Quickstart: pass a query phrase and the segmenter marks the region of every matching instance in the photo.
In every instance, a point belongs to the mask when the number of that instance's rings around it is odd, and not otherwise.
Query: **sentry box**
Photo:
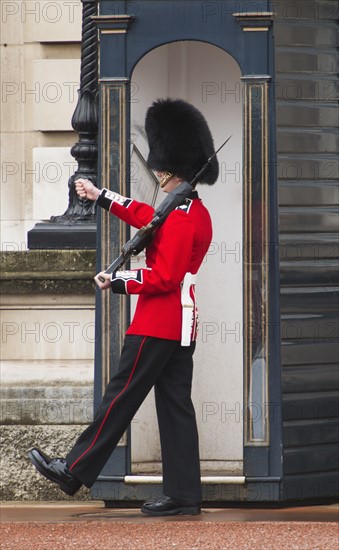
[[[199,194],[211,212],[214,226],[213,242],[198,277],[197,288],[201,327],[196,350],[193,394],[200,436],[203,501],[209,505],[231,501],[280,502],[335,498],[338,494],[338,256],[336,180],[338,176],[335,90],[338,85],[335,69],[336,2],[310,1],[164,1],[146,0],[122,1],[100,0],[98,15],[94,17],[98,29],[100,104],[99,183],[119,193],[156,204],[155,183],[145,164],[147,148],[143,127],[146,108],[158,97],[180,97],[196,105],[207,118],[217,147],[232,133],[232,139],[219,154],[220,176],[213,188],[200,186]],[[105,501],[106,505],[125,505],[161,494],[161,456],[152,394],[143,405],[92,489],[92,497]],[[133,299],[98,292],[96,314],[95,406],[100,403],[102,393],[118,362],[122,340],[134,307]],[[130,237],[125,226],[112,217],[98,213],[98,271],[113,261],[122,243]],[[131,266],[142,265],[142,255],[134,259]]]

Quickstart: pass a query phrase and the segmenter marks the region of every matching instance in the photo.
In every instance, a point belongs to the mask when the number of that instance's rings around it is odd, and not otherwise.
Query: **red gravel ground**
[[[219,550],[328,550],[339,550],[339,538],[338,523],[296,522],[194,522],[189,520],[169,523],[135,523],[84,521],[80,523],[1,523],[1,550],[66,550],[76,548],[83,550]]]

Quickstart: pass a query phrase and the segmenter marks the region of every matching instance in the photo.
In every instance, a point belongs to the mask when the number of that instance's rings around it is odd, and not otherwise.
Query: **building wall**
[[[1,43],[1,244],[2,248],[1,315],[1,413],[0,418],[3,453],[1,484],[3,500],[64,500],[65,496],[55,487],[45,482],[33,469],[27,458],[27,450],[37,445],[52,455],[63,455],[77,435],[93,417],[94,296],[95,251],[27,251],[27,232],[38,222],[63,213],[68,205],[68,180],[77,166],[69,151],[78,138],[71,126],[71,118],[76,104],[80,73],[80,51],[82,8],[80,0],[63,1],[33,0],[3,0],[0,5]],[[88,498],[88,491],[83,490],[78,498]]]
[[[1,3],[1,85],[2,89],[1,114],[2,125],[1,144],[1,239],[3,250],[25,250],[27,241],[27,232],[36,222],[64,212],[68,202],[67,182],[76,165],[69,152],[77,137],[71,126],[71,117],[76,104],[80,72],[80,50],[82,9],[80,0],[50,2],[46,0],[6,0]]]

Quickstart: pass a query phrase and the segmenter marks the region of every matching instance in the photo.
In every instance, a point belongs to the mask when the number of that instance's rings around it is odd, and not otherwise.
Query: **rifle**
[[[152,219],[147,225],[140,228],[134,236],[134,237],[124,244],[121,250],[121,254],[106,268],[105,273],[110,274],[118,270],[134,255],[138,255],[148,244],[154,232],[166,219],[171,212],[177,207],[183,204],[194,188],[196,184],[207,169],[212,160],[233,135],[230,135],[226,140],[209,158],[205,164],[197,174],[193,178],[190,182],[184,181],[179,185],[164,199],[156,210]],[[97,278],[104,284],[105,280],[102,276]]]

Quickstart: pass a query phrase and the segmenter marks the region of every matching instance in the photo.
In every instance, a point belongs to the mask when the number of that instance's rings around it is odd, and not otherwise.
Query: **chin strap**
[[[174,175],[175,174],[173,174],[169,172],[165,172],[163,176],[159,179],[160,186],[162,189]]]

